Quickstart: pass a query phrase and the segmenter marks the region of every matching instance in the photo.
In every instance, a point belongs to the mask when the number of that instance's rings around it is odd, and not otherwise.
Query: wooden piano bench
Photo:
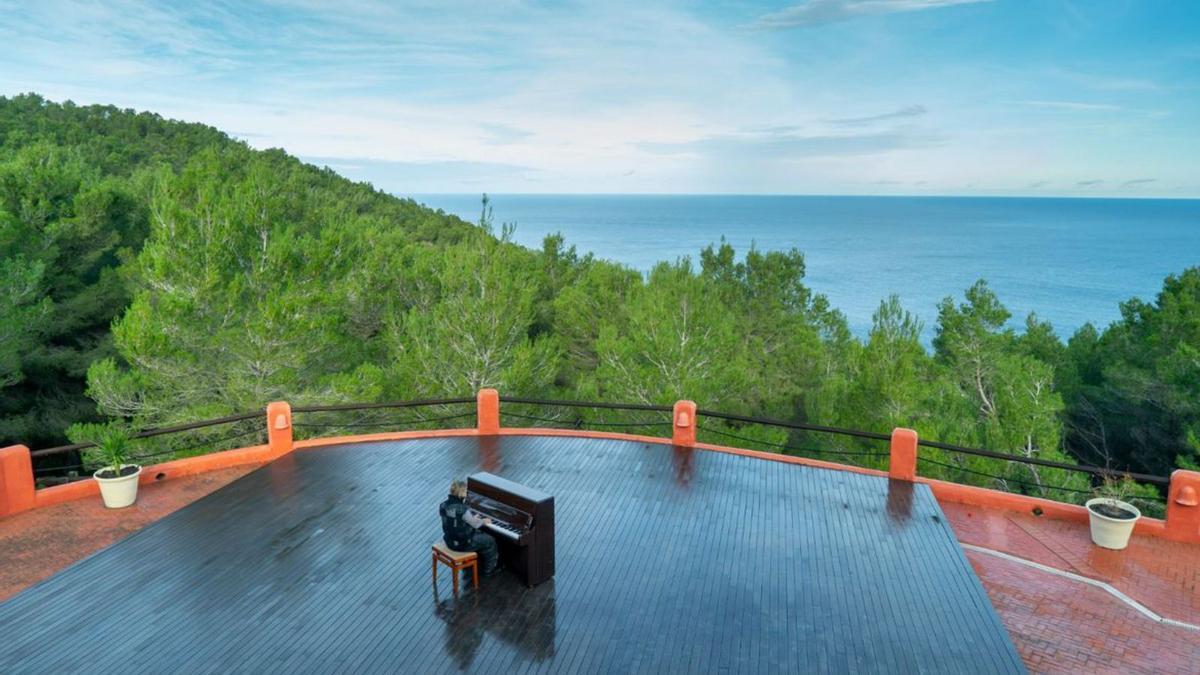
[[[433,583],[435,587],[437,583],[438,567],[439,562],[448,566],[451,570],[453,582],[453,594],[458,595],[459,572],[468,568],[472,569],[473,586],[477,589],[479,585],[478,558],[476,552],[460,552],[449,549],[443,539],[432,546],[432,565]]]

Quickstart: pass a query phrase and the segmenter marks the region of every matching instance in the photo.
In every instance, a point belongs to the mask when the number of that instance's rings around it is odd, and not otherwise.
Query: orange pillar
[[[672,441],[674,445],[692,447],[696,445],[696,404],[688,400],[682,400],[675,403],[673,411],[673,436]]]
[[[1177,541],[1192,542],[1200,542],[1200,472],[1179,469],[1172,473],[1168,492],[1165,534],[1167,538]]]
[[[482,435],[495,435],[499,433],[500,426],[499,395],[496,389],[487,388],[480,390],[477,394],[477,432]]]
[[[35,501],[35,488],[30,451],[25,445],[15,445],[0,449],[0,516],[16,513],[33,508]]]
[[[291,408],[287,402],[278,401],[268,404],[266,413],[268,434],[268,442],[271,458],[277,458],[291,452],[294,447],[294,443]]]
[[[909,481],[914,481],[916,477],[916,471],[918,436],[914,430],[903,428],[895,428],[891,434],[890,449],[889,476],[894,479]]]

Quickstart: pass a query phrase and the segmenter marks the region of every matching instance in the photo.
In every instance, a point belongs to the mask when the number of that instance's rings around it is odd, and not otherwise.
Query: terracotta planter
[[[112,509],[128,507],[136,501],[139,479],[142,468],[134,464],[125,464],[120,468],[136,467],[136,471],[127,475],[114,478],[103,478],[98,474],[109,469],[101,469],[92,475],[99,485],[102,498],[106,507]]]
[[[1126,548],[1136,523],[1141,516],[1140,511],[1132,505],[1116,499],[1102,497],[1089,500],[1086,504],[1089,514],[1091,536],[1094,543],[1098,546],[1109,549],[1120,550]],[[1121,518],[1101,512],[1106,509],[1113,509],[1129,514],[1129,518]],[[1099,511],[1096,507],[1103,507]]]

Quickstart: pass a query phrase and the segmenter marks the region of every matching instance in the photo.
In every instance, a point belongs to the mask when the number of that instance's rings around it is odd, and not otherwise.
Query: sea
[[[1019,330],[1030,312],[1051,323],[1064,340],[1088,321],[1101,328],[1120,318],[1120,303],[1136,297],[1153,302],[1166,276],[1200,264],[1200,200],[952,197],[490,194],[494,224],[514,223],[516,243],[537,248],[545,236],[559,232],[579,250],[647,272],[658,262],[690,257],[697,263],[700,249],[725,239],[741,254],[753,246],[761,250],[800,249],[806,260],[806,284],[844,314],[854,335],[865,338],[881,300],[892,294],[924,322],[923,341],[928,345],[935,333],[938,303],[948,296],[961,303],[965,289],[984,278],[1013,316],[1011,324]],[[474,221],[480,219],[480,194],[408,195],[431,207]]]

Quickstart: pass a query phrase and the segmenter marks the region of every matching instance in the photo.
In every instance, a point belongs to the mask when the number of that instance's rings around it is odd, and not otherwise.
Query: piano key
[[[484,526],[499,534],[510,539],[517,540],[520,538],[519,534],[515,531],[508,528],[499,527],[496,523],[491,523]]]

